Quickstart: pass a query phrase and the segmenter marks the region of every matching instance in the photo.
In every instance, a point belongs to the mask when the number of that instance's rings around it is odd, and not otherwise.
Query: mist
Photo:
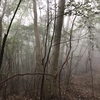
[[[39,0],[29,0],[31,1],[23,0],[4,0],[0,2],[0,60],[0,99],[3,100],[100,100],[100,88],[99,90],[100,82],[100,60],[100,30],[99,25],[100,27],[100,8],[99,10],[100,2],[97,0]]]

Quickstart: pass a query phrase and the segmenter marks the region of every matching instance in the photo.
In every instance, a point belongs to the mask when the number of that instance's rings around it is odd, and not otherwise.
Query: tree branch
[[[27,73],[23,74],[17,74],[10,77],[0,82],[0,84],[5,83],[5,82],[10,80],[18,76],[22,76],[31,75],[47,75],[51,77],[56,77],[54,75],[43,73]]]

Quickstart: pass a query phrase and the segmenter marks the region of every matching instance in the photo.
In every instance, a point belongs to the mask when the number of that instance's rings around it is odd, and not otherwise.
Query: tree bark
[[[34,16],[34,30],[36,43],[36,68],[38,72],[39,72],[43,71],[42,62],[42,57],[40,44],[40,40],[38,27],[37,22],[37,9],[36,0],[33,0],[33,4]]]
[[[58,16],[56,24],[56,27],[54,40],[55,46],[53,48],[53,55],[51,63],[51,74],[55,74],[56,70],[57,72],[58,65],[58,61],[59,57],[60,47],[61,33],[62,29],[63,21],[64,12],[65,0],[59,0],[58,8],[58,12],[57,16]],[[55,79],[51,79],[51,91],[53,95],[57,95],[58,94],[57,83],[57,78],[53,78]]]
[[[5,2],[3,6],[3,10],[1,15],[0,18],[0,55],[1,55],[1,51],[2,41],[2,20],[4,16],[7,3],[7,0],[5,0]],[[0,81],[2,81],[2,69],[1,71],[2,60],[0,60]],[[2,87],[0,84],[0,89],[1,91]],[[1,59],[1,56],[0,57]]]
[[[2,37],[2,17],[0,17],[0,49],[1,51],[1,47]]]
[[[36,53],[36,72],[43,72],[42,59],[42,54],[40,44],[40,40],[38,27],[37,22],[37,7],[36,0],[33,0],[33,5],[34,19],[34,31],[35,35],[36,47],[35,45]],[[39,76],[37,76],[33,79],[36,80],[35,85],[36,88],[38,89],[37,94],[40,94],[40,90],[41,78],[43,77]],[[37,84],[38,84],[38,85],[37,86]]]

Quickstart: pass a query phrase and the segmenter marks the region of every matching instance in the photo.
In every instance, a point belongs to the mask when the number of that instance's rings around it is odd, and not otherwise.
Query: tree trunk
[[[0,54],[1,56],[1,51],[2,39],[2,20],[4,16],[7,3],[7,0],[5,0],[5,2],[3,6],[3,10],[2,13],[0,17]],[[2,68],[1,70],[2,65],[2,61],[0,59],[0,81],[2,81],[2,73],[1,75],[2,72]],[[0,85],[0,91],[2,89],[2,85]]]
[[[61,35],[63,20],[64,8],[65,4],[65,0],[59,0],[58,11],[58,15],[57,13],[58,19],[57,17],[56,27],[54,40],[55,46],[53,48],[53,55],[51,63],[51,74],[55,74],[56,70],[57,72],[58,64],[59,55],[60,49],[60,45]],[[57,78],[53,78],[55,79],[51,79],[51,94],[56,95],[58,94],[57,83]]]
[[[42,57],[40,44],[40,40],[38,27],[37,22],[37,11],[36,0],[33,0],[33,5],[34,9],[33,7],[34,11],[34,29],[36,42],[36,63],[37,71],[40,72],[43,70],[42,63]]]
[[[33,0],[33,4],[34,18],[34,29],[36,44],[35,48],[36,50],[36,72],[43,72],[42,59],[42,54],[40,44],[40,40],[38,27],[37,22],[37,9],[36,0]],[[37,89],[38,90],[36,94],[38,94],[39,96],[40,92],[40,88],[41,80],[41,76],[37,76],[34,78],[36,81],[35,86]]]
[[[2,33],[2,17],[0,17],[0,47],[1,49],[1,45]]]

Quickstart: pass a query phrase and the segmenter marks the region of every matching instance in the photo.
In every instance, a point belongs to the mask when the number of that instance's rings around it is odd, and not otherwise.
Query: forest
[[[100,25],[100,0],[0,0],[0,100],[100,100],[100,61]]]

